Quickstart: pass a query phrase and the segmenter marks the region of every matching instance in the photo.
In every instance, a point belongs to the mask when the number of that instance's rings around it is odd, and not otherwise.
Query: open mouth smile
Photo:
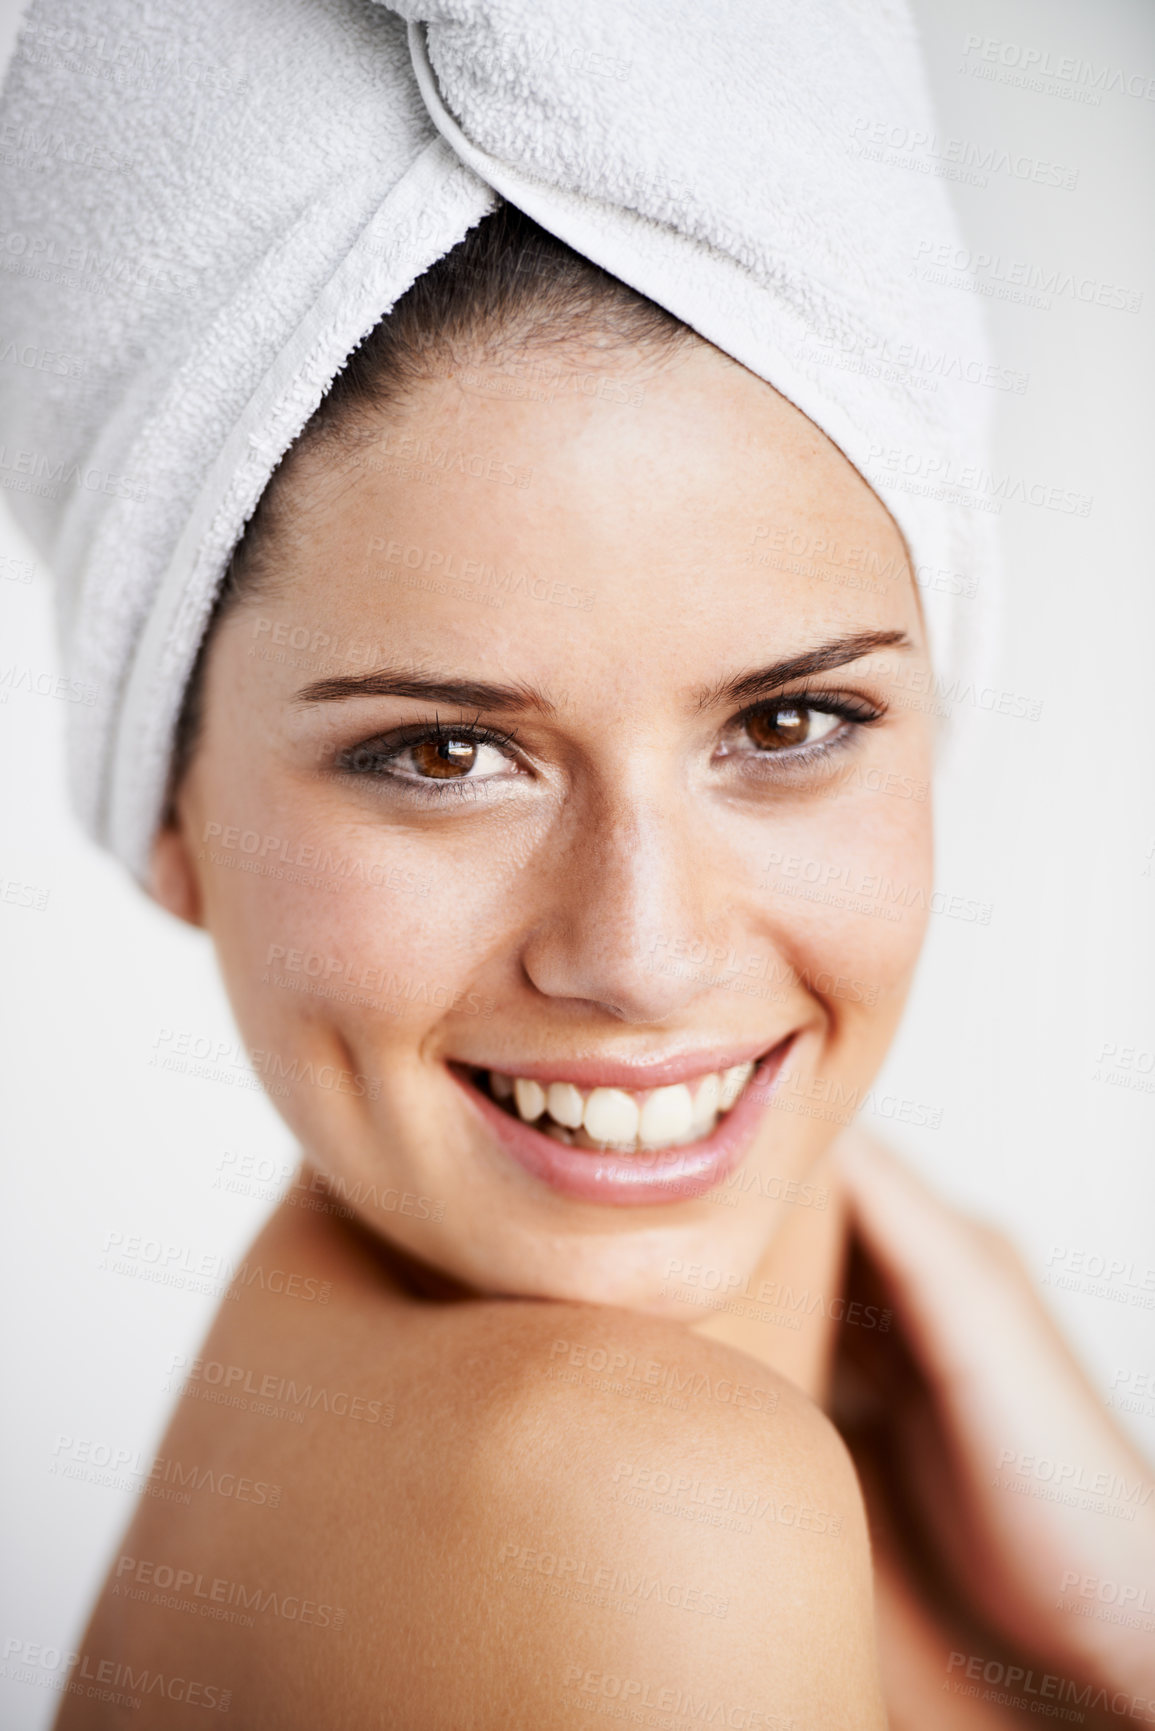
[[[503,1109],[565,1145],[596,1151],[630,1153],[684,1145],[710,1136],[719,1118],[733,1108],[755,1072],[753,1061],[704,1074],[691,1085],[683,1082],[636,1092],[607,1086],[583,1090],[568,1081],[540,1082],[536,1078],[510,1077],[497,1070],[486,1073],[489,1094]]]
[[[759,1058],[696,1073],[651,1088],[606,1085],[581,1086],[577,1080],[525,1075],[450,1063],[451,1074],[503,1148],[522,1167],[555,1190],[582,1200],[631,1205],[678,1201],[701,1195],[718,1184],[745,1154],[796,1033],[791,1033]]]

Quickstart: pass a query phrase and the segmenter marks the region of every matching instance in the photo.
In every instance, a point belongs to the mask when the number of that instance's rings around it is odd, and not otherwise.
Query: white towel
[[[938,675],[951,681],[973,669],[991,583],[988,520],[956,478],[982,469],[990,393],[970,381],[986,354],[971,298],[926,280],[918,261],[959,239],[942,181],[878,162],[873,137],[934,132],[910,16],[891,0],[399,0],[49,0],[32,0],[11,67],[0,114],[0,256],[7,306],[1,330],[19,364],[0,365],[0,474],[19,520],[57,573],[67,667],[95,696],[79,713],[69,755],[74,794],[87,828],[142,878],[162,806],[179,704],[225,563],[268,478],[351,350],[406,289],[493,207],[495,190],[583,254],[662,305],[788,397],[838,445],[891,509],[918,566]]]

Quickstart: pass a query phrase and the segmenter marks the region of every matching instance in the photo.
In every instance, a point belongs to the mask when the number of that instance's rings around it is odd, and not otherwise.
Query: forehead
[[[302,641],[311,634],[377,645],[441,664],[509,661],[519,677],[566,661],[573,672],[595,666],[668,681],[672,659],[706,677],[764,651],[776,655],[850,632],[897,628],[919,635],[918,602],[900,534],[876,495],[831,442],[771,387],[705,343],[695,342],[661,364],[631,351],[578,355],[544,373],[546,387],[510,395],[505,383],[535,377],[479,361],[459,364],[414,388],[403,404],[367,417],[348,446],[318,447],[290,472],[282,522],[289,524],[272,611]]]

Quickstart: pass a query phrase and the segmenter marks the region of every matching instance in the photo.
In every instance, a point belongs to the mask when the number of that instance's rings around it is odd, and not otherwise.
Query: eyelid
[[[334,763],[338,772],[373,776],[406,788],[413,797],[427,797],[434,803],[456,789],[477,788],[505,778],[499,775],[472,780],[466,776],[441,780],[404,774],[385,767],[412,746],[429,740],[456,738],[480,745],[492,745],[515,759],[523,756],[516,729],[503,729],[481,721],[480,711],[472,721],[443,721],[439,715],[382,732],[339,752]],[[857,730],[885,717],[888,704],[854,692],[807,689],[764,696],[742,707],[721,729],[726,735],[755,715],[778,708],[795,707],[840,716],[848,725],[832,738],[757,754],[762,764],[778,761],[796,766],[826,756],[851,740]],[[374,756],[382,766],[378,771],[353,768],[351,760],[361,755]]]
[[[810,689],[799,691],[788,691],[759,699],[743,707],[732,719],[730,725],[740,723],[757,714],[778,708],[793,707],[843,715],[846,719],[865,723],[882,717],[887,712],[887,704],[849,691],[823,691]]]
[[[766,778],[784,778],[833,765],[839,753],[853,745],[867,729],[886,715],[888,706],[883,702],[847,691],[821,691],[810,689],[765,697],[745,706],[723,729],[723,738],[731,737],[755,716],[780,709],[793,708],[838,717],[842,724],[825,737],[771,750],[754,749],[749,752],[734,752],[723,744],[722,755],[742,764],[742,772],[765,784]]]
[[[499,728],[479,721],[446,722],[436,715],[433,720],[416,722],[383,731],[359,742],[341,755],[380,746],[382,756],[399,752],[410,746],[428,740],[458,739],[477,744],[490,744],[504,750],[519,750],[520,746],[516,730]]]
[[[475,782],[463,777],[440,780],[409,775],[387,768],[377,771],[353,768],[353,760],[360,756],[373,758],[382,765],[389,765],[411,747],[428,741],[454,739],[477,745],[491,745],[511,756],[520,754],[516,730],[496,728],[480,721],[480,716],[471,722],[443,722],[438,714],[433,720],[410,723],[372,736],[338,752],[334,766],[338,772],[369,776],[376,773],[381,780],[391,779],[410,788],[436,789],[438,798],[442,791],[455,786],[477,786],[496,777],[479,778]]]

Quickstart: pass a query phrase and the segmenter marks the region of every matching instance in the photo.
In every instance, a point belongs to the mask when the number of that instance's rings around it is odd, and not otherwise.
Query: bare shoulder
[[[296,1307],[291,1329],[274,1332],[291,1307],[279,1301],[244,1324],[225,1316],[206,1345],[201,1396],[183,1401],[163,1449],[193,1480],[192,1500],[145,1499],[117,1559],[85,1645],[92,1667],[111,1661],[109,1687],[142,1699],[134,1723],[166,1730],[216,1700],[251,1731],[388,1723],[418,1731],[527,1724],[544,1731],[581,1724],[592,1710],[655,1723],[678,1717],[754,1727],[835,1726],[872,1731],[884,1723],[875,1671],[869,1553],[861,1500],[850,1460],[829,1422],[795,1389],[739,1352],[688,1333],[680,1324],[617,1310],[541,1301],[378,1306],[365,1290],[344,1305]],[[115,1710],[77,1699],[60,1722],[71,1730],[120,1723]],[[208,1384],[209,1365],[232,1383]]]
[[[865,1519],[854,1470],[843,1442],[826,1416],[790,1382],[740,1351],[687,1330],[681,1323],[631,1311],[561,1302],[474,1305],[461,1321],[460,1348],[475,1374],[484,1367],[477,1393],[485,1396],[476,1417],[477,1460],[488,1474],[501,1476],[513,1441],[537,1460],[532,1440],[565,1439],[572,1473],[584,1457],[599,1468],[613,1455],[616,1486],[622,1476],[621,1448],[684,1462],[689,1448],[740,1471],[804,1472],[808,1482],[846,1500],[845,1520],[830,1531],[850,1531]]]
[[[850,1457],[829,1420],[797,1389],[740,1352],[693,1335],[677,1323],[609,1309],[554,1304],[523,1306],[515,1317],[477,1316],[472,1326],[491,1330],[506,1372],[475,1432],[476,1450],[464,1473],[471,1490],[474,1567],[491,1606],[500,1603],[528,1723],[564,1726],[611,1701],[643,1712],[754,1726],[877,1727],[885,1723],[876,1679],[870,1554],[862,1499]]]

